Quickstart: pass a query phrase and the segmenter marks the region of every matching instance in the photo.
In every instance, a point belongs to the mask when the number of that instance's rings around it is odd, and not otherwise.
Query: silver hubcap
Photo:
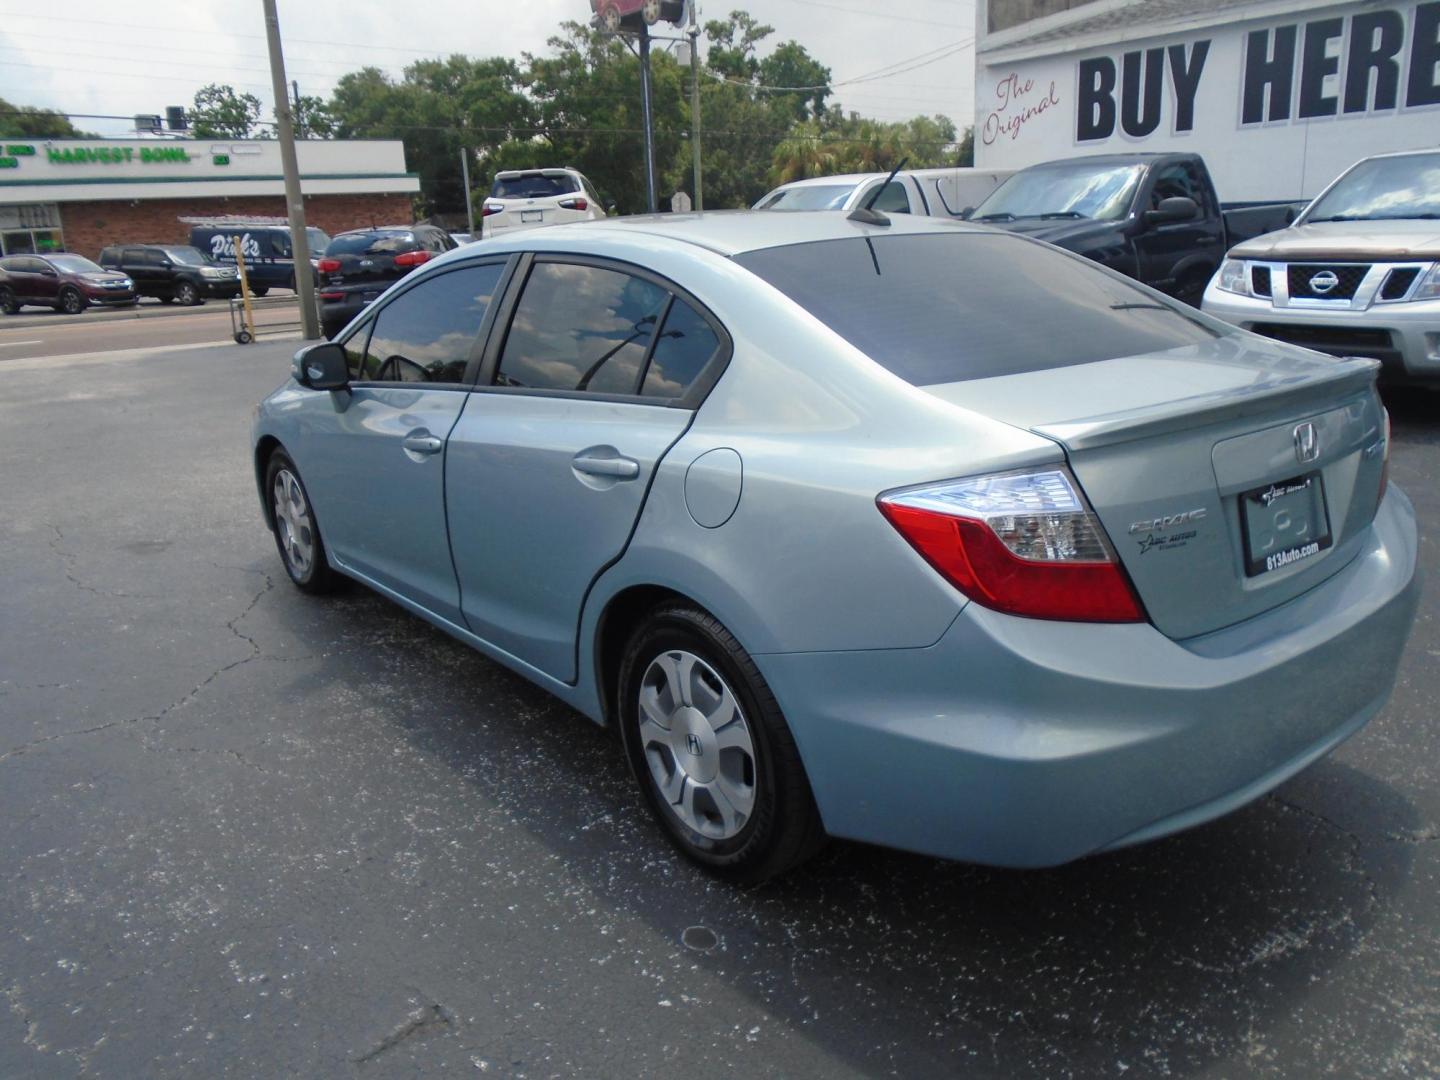
[[[287,469],[281,469],[276,474],[273,491],[275,519],[281,546],[294,573],[301,577],[308,571],[313,561],[314,545],[314,528],[306,500],[297,478]]]
[[[663,798],[686,826],[707,838],[725,840],[738,835],[754,811],[757,772],[751,731],[736,699],[721,677],[702,659],[687,651],[671,650],[656,656],[644,673],[639,693],[640,739],[650,772]]]

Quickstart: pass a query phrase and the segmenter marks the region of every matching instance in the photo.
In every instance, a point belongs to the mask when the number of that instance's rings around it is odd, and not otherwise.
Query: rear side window
[[[1210,342],[1221,332],[1148,293],[1087,263],[1017,237],[957,232],[950,233],[833,240],[759,250],[736,255],[735,260],[791,298],[875,361],[914,385],[929,385],[1056,368]]]
[[[480,327],[504,269],[502,262],[458,269],[426,279],[385,305],[376,316],[359,374],[361,381],[461,383]],[[355,337],[363,340],[363,328]]]
[[[618,271],[592,266],[538,261],[531,270],[507,335],[495,381],[498,386],[635,395],[650,341],[670,293],[648,281]]]
[[[341,235],[330,241],[325,254],[331,257],[344,254],[395,254],[418,249],[420,245],[411,232],[370,232]]]
[[[872,209],[883,212],[912,213],[908,197],[904,184],[898,181],[891,181],[884,189],[873,204]]]
[[[709,323],[686,303],[677,297],[671,305],[645,373],[641,393],[648,397],[679,398],[690,387],[720,347],[720,341]]]
[[[497,178],[494,183],[492,197],[501,199],[540,198],[568,194],[579,190],[574,178],[567,175],[548,176],[537,174],[508,178]]]

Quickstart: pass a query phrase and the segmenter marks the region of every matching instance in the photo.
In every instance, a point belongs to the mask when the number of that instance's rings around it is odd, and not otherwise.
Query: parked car
[[[1189,153],[1136,153],[1071,158],[1032,166],[1014,173],[968,215],[969,219],[1043,240],[1092,259],[1196,306],[1228,247],[1239,239],[1280,227],[1292,220],[1297,207],[1285,203],[1224,211],[1202,157]]]
[[[106,247],[100,254],[100,266],[123,273],[132,279],[139,295],[155,297],[168,304],[178,300],[182,305],[191,306],[203,304],[206,298],[228,298],[240,294],[239,274],[234,266],[222,266],[207,254],[192,246],[143,244]]]
[[[641,23],[652,25],[662,20],[678,23],[683,16],[683,0],[590,0],[595,23],[601,28],[611,33],[619,31],[623,25],[636,26]]]
[[[68,314],[78,314],[91,305],[118,307],[134,305],[138,300],[133,281],[123,273],[108,271],[83,256],[66,253],[10,255],[0,259],[0,311],[13,315],[26,306],[47,306]]]
[[[567,167],[498,172],[494,180],[491,193],[482,204],[482,237],[494,237],[508,231],[579,221],[604,219],[607,215],[607,205],[590,181],[575,169]]]
[[[450,232],[450,236],[457,246],[477,241],[478,237],[472,233],[466,232]]]
[[[1232,248],[1205,293],[1203,310],[1233,324],[1273,338],[1339,356],[1363,356],[1381,360],[1387,377],[1402,382],[1440,384],[1440,187],[1440,152],[1432,150],[1374,156],[1360,161],[1335,180],[1305,210],[1292,227],[1250,240]]]
[[[224,223],[192,226],[189,244],[208,254],[220,264],[236,266],[235,241],[239,236],[250,290],[254,295],[265,296],[271,288],[283,288],[295,291],[296,285],[293,249],[289,226],[284,225]],[[324,231],[313,227],[305,229],[313,273],[319,258],[326,253],[330,239]]]
[[[961,217],[982,200],[1012,172],[1005,170],[984,170],[965,167],[906,170],[897,173],[873,208],[885,212],[913,213],[939,217]],[[865,173],[811,178],[792,182],[773,189],[754,204],[754,209],[789,210],[852,210],[864,204],[889,173]]]
[[[353,230],[338,235],[331,240],[326,254],[317,264],[321,280],[318,287],[319,312],[322,329],[327,337],[333,337],[357,314],[391,284],[429,260],[458,246],[444,229],[424,224]]]
[[[1336,360],[1238,331],[1091,262],[1029,239],[970,224],[896,214],[884,228],[832,214],[739,213],[647,217],[518,233],[436,259],[387,293],[337,340],[300,351],[291,377],[256,410],[253,459],[264,513],[291,581],[312,594],[354,577],[600,721],[614,726],[646,802],[682,852],[723,874],[754,881],[795,865],[830,835],[1008,867],[1044,866],[1166,835],[1229,812],[1279,784],[1358,731],[1386,702],[1416,609],[1418,537],[1411,502],[1386,479],[1389,437],[1371,360]]]

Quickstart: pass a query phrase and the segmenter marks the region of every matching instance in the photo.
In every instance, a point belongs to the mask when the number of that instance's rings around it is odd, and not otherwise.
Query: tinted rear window
[[[969,233],[843,239],[758,250],[736,256],[736,261],[783,292],[877,362],[914,385],[929,385],[1054,368],[1165,350],[1213,340],[1219,332],[1179,309],[1086,263],[1017,237]]]
[[[504,199],[549,197],[571,193],[578,190],[578,186],[572,177],[567,175],[555,176],[536,175],[513,178],[497,178],[492,192],[492,197]]]
[[[328,256],[347,254],[395,254],[417,249],[420,245],[412,233],[406,232],[376,233],[366,233],[341,235],[331,240],[325,253]]]

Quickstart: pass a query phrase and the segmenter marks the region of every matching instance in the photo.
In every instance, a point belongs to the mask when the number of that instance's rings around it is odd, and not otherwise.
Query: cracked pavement
[[[261,521],[247,454],[250,407],[286,374],[291,342],[117,359],[0,363],[0,811],[0,911],[0,1077],[732,1075],[1047,1077],[1432,1077],[1440,1075],[1440,719],[1440,601],[1434,584],[1440,523],[1440,394],[1389,394],[1397,440],[1391,473],[1417,504],[1430,583],[1392,702],[1357,738],[1271,796],[1227,819],[1162,842],[1044,872],[1001,872],[838,843],[793,877],[749,892],[719,885],[677,859],[645,816],[609,736],[527,684],[362,588],[322,601],[291,589]]]

